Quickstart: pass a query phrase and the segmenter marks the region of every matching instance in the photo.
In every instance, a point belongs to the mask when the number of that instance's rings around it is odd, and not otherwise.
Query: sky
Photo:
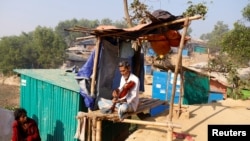
[[[26,32],[34,31],[37,26],[47,27],[51,28],[55,28],[59,22],[75,19],[79,20],[83,19],[96,20],[96,19],[101,20],[105,18],[111,19],[112,21],[121,20],[125,17],[123,6],[123,0],[0,0],[0,38],[6,36],[10,36],[14,35],[19,36],[22,32]],[[207,2],[208,12],[204,20],[200,19],[192,21],[191,25],[189,26],[192,30],[191,36],[194,38],[199,38],[203,34],[210,33],[214,29],[214,25],[219,21],[223,21],[223,23],[228,25],[230,30],[233,28],[233,24],[238,20],[243,20],[242,13],[243,8],[250,2],[250,0],[191,0],[195,4],[205,1]],[[165,10],[176,16],[181,15],[188,7],[187,0],[140,0],[149,6],[151,11],[160,9]],[[132,0],[128,0],[128,2],[132,2]],[[213,1],[213,3],[209,2]]]

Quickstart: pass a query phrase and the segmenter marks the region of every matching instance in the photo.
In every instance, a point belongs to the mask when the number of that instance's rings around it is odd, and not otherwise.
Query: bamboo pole
[[[102,125],[102,121],[98,119],[97,118],[96,131],[96,141],[101,141],[101,136],[102,128],[101,130]]]
[[[93,69],[92,75],[91,88],[91,96],[94,97],[95,95],[94,96],[95,89],[94,91],[95,86],[96,76],[97,69],[98,59],[100,48],[99,50],[100,44],[100,39],[101,41],[100,37],[97,37],[97,42],[95,48],[95,55]]]
[[[184,45],[184,41],[188,27],[189,22],[189,18],[187,17],[186,16],[184,23],[184,27],[181,39],[180,46],[178,52],[177,60],[175,68],[173,83],[171,99],[170,103],[170,107],[169,112],[168,121],[172,122],[173,111],[173,107],[176,88],[176,84],[178,72],[180,61],[182,53],[182,52]],[[167,139],[168,141],[172,141],[173,139],[173,128],[169,127],[168,130],[167,135]]]
[[[181,70],[181,88],[180,92],[181,96],[181,100],[180,103],[181,101],[180,108],[184,107],[183,106],[183,102],[184,94],[184,72],[182,68]]]
[[[148,27],[147,29],[153,29],[161,27],[166,26],[173,24],[180,23],[180,22],[184,22],[184,29],[185,27],[185,21],[188,20],[188,21],[195,20],[202,18],[202,16],[198,15],[194,15],[196,16],[188,17],[184,18],[172,21],[168,22],[153,26]],[[183,42],[184,44],[184,39]]]
[[[99,50],[100,44],[100,39],[101,41],[100,37],[97,37],[97,42],[95,48],[95,53],[94,62],[92,75],[91,86],[91,97],[95,97],[95,93],[94,95],[95,89],[94,89],[95,87],[96,75],[97,69],[98,59],[100,48]],[[93,123],[91,119],[89,119],[88,130],[88,141],[91,141],[91,127]],[[88,113],[92,112],[91,111],[90,107],[89,109],[88,107]]]
[[[90,118],[88,118],[87,122],[88,120],[87,124],[88,123],[87,138],[87,141],[91,141],[91,133],[92,119]]]
[[[153,121],[155,122],[150,121],[152,122],[148,121],[135,120],[129,119],[125,119],[122,121],[120,122],[129,123],[137,124],[146,125],[159,126],[166,127],[177,128],[181,128],[181,125],[175,124],[171,122],[157,122]]]
[[[97,141],[95,140],[96,138],[96,117],[93,117],[92,120],[92,140],[90,141]]]
[[[183,75],[182,61],[182,55],[180,61],[180,67],[181,65],[180,70],[180,92],[178,104],[178,108],[177,115],[179,119],[180,116],[182,111],[181,110],[183,97],[184,87],[184,77],[183,79],[184,75],[183,77],[184,73]]]
[[[76,38],[76,41],[78,41],[82,40],[95,38],[95,36],[89,36],[85,37],[80,37]]]

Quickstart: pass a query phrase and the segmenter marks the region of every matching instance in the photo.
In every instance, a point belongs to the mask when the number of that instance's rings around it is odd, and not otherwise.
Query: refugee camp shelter
[[[96,36],[97,42],[95,49],[95,56],[93,68],[91,91],[91,96],[99,98],[106,98],[110,99],[112,97],[111,92],[119,83],[119,77],[118,63],[122,60],[127,60],[131,64],[133,73],[138,76],[142,85],[143,85],[143,77],[144,67],[142,57],[143,59],[143,54],[141,52],[142,45],[144,40],[150,42],[154,51],[158,56],[163,56],[169,52],[171,46],[179,47],[178,60],[181,60],[182,49],[188,38],[186,38],[186,32],[191,20],[201,19],[201,16],[187,17],[171,15],[169,12],[161,10],[156,10],[152,15],[148,15],[152,22],[138,25],[131,28],[123,28],[123,29],[108,25],[102,25],[94,29],[77,26],[65,30],[72,32],[81,32]],[[84,121],[91,120],[93,125],[87,131],[92,140],[100,141],[102,132],[101,128],[102,124],[102,120],[108,120],[117,121],[118,117],[112,114],[110,115],[99,113],[101,112],[97,110],[86,113],[78,113],[78,118]],[[175,89],[177,77],[177,74],[180,70],[179,66],[183,66],[178,63],[182,61],[177,61],[176,68],[174,73],[172,95],[170,102],[170,117],[172,118],[173,97],[175,93]],[[145,121],[138,122],[134,120],[125,119],[119,122],[145,124],[153,124]],[[172,124],[171,129],[169,127],[168,140],[172,139],[172,129],[179,126]],[[155,104],[152,104],[149,106],[146,105],[144,109],[139,107],[142,111],[159,105]],[[182,36],[177,30],[183,29]],[[170,126],[167,122],[162,126]],[[128,114],[135,114],[141,111],[137,111],[133,113]],[[85,126],[84,122],[79,124]]]
[[[79,86],[76,81],[74,73],[68,73],[64,70],[58,69],[15,69],[14,71],[20,74],[20,107],[26,108],[28,116],[34,119],[38,124],[39,129],[41,137],[43,141],[74,141],[75,129],[77,122],[75,119],[75,115],[80,111],[88,111],[82,100],[79,94]]]

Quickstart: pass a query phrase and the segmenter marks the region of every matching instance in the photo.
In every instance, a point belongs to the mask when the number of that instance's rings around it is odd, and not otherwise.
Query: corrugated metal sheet
[[[207,53],[207,48],[206,48],[202,46],[195,46],[194,48],[194,52],[201,53]]]
[[[74,91],[79,91],[79,87],[75,79],[74,78],[75,74],[67,72],[67,74],[65,70],[61,69],[15,69],[14,71],[20,74],[29,76],[30,77],[36,79],[38,79],[47,83],[48,83],[62,87],[63,87],[66,89],[68,89]]]
[[[14,72],[21,74],[21,86],[20,105],[27,110],[29,116],[36,120],[38,124],[42,140],[51,141],[66,141],[75,140],[74,137],[77,121],[75,117],[79,111],[88,111],[83,105],[82,99],[78,93],[80,88],[75,79],[75,74],[71,73],[65,73],[65,70],[55,69],[18,69]]]

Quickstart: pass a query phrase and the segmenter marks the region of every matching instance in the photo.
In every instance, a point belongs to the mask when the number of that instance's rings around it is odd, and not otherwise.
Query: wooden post
[[[91,130],[92,122],[92,118],[88,118],[87,122],[88,120],[88,126],[87,137],[87,141],[91,141],[91,134],[92,134]]]
[[[95,51],[94,62],[92,75],[91,86],[91,96],[94,97],[95,97],[95,93],[94,95],[95,89],[95,85],[96,77],[97,67],[99,54],[100,48],[99,50],[100,45],[100,41],[101,39],[98,35],[97,40],[97,42],[95,47]],[[89,119],[88,130],[88,141],[91,141],[91,127],[93,123],[92,121],[91,123],[92,119]],[[89,114],[91,111],[90,107],[88,110]]]
[[[101,141],[101,137],[102,133],[101,135],[102,130],[101,126],[102,128],[102,120],[98,119],[97,118],[96,124],[97,122],[96,127],[96,141]]]
[[[95,140],[96,138],[96,117],[93,117],[92,120],[92,140],[90,141],[97,141]]]
[[[171,99],[170,103],[170,107],[169,112],[168,121],[172,122],[173,111],[174,101],[175,94],[176,88],[176,83],[178,74],[179,66],[181,58],[182,52],[184,46],[184,42],[187,30],[188,29],[189,19],[187,16],[184,22],[184,27],[181,39],[180,46],[178,52],[177,60],[175,68],[173,83]],[[173,139],[173,129],[172,127],[168,127],[167,137],[167,141],[172,141]]]
[[[99,50],[101,39],[98,35],[97,40],[97,42],[95,48],[95,54],[94,58],[95,56],[94,61],[93,70],[92,74],[91,89],[91,96],[94,97],[95,95],[94,96],[95,88],[94,90],[95,86],[96,77],[97,67],[99,54],[100,48]]]
[[[168,127],[177,128],[181,128],[181,126],[177,124],[175,124],[171,122],[157,122],[153,121],[155,122],[150,121],[152,122],[148,121],[135,120],[129,119],[125,119],[121,122],[126,123],[130,123],[137,124],[146,125],[157,126]]]
[[[183,75],[182,61],[182,55],[180,61],[180,67],[181,65],[180,70],[180,92],[178,104],[177,115],[178,117],[176,118],[179,118],[181,114],[182,110],[181,111],[182,107],[183,98],[184,86],[184,75],[183,77],[184,73]]]

